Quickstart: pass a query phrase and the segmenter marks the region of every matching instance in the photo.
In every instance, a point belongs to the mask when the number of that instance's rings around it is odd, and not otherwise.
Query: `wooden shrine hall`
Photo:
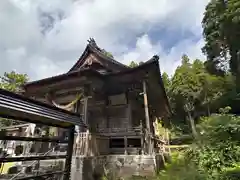
[[[30,82],[24,85],[24,95],[31,98],[63,108],[80,114],[88,127],[90,134],[106,138],[105,145],[103,143],[99,146],[106,146],[108,150],[104,154],[120,154],[124,153],[131,154],[150,154],[154,152],[155,136],[153,124],[156,118],[161,119],[165,128],[169,125],[168,119],[170,115],[170,109],[168,101],[161,76],[159,65],[159,56],[154,56],[149,60],[137,67],[131,68],[115,60],[107,55],[106,51],[98,47],[94,39],[90,39],[87,46],[79,59],[69,71],[63,74],[36,81]],[[85,131],[82,128],[81,132]]]

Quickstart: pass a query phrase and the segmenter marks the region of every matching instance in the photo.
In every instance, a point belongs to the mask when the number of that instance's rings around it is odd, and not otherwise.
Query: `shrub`
[[[166,169],[160,172],[159,176],[158,174],[158,179],[161,180],[205,180],[206,178],[204,173],[199,169],[197,167],[194,163],[193,161],[189,161],[189,159],[185,157],[188,157],[187,152],[182,152],[178,153],[176,152],[172,154],[172,160],[170,164],[166,164]]]
[[[233,168],[225,170],[225,171],[226,172],[222,173],[221,178],[218,179],[225,180],[239,180],[240,178],[240,167],[236,167],[234,168]]]
[[[200,142],[198,146],[194,150],[194,158],[196,163],[198,167],[207,173],[209,179],[220,179],[224,176],[230,176],[230,171],[226,173],[226,169],[232,168],[236,168],[236,164],[239,164],[240,160],[240,139],[239,141],[240,133],[240,117],[232,115],[221,114],[223,115],[214,115],[207,118],[203,118],[202,122],[199,127],[201,133]]]
[[[161,172],[159,176],[159,180],[235,180],[240,179],[240,166],[239,168],[240,160],[240,117],[232,115],[228,115],[224,114],[218,115],[214,115],[210,117],[202,118],[200,125],[198,126],[198,130],[200,133],[199,139],[188,149],[184,152],[180,152],[180,154],[174,154],[172,160],[171,164],[168,164],[165,170]]]

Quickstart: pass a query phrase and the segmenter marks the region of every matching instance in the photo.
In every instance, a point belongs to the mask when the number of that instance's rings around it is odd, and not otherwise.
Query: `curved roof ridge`
[[[85,49],[82,54],[78,60],[72,67],[68,72],[68,73],[72,71],[80,65],[81,65],[81,62],[84,58],[89,52],[89,50],[93,52],[94,53],[95,53],[103,59],[112,63],[121,67],[122,68],[129,68],[128,66],[116,60],[115,59],[108,56],[106,54],[107,51],[99,47],[94,39],[95,38],[89,38],[88,43]]]
[[[125,67],[126,68],[130,68],[128,66],[118,61],[113,58],[110,57],[105,54],[105,52],[108,52],[106,50],[102,49],[101,48],[97,46],[93,46],[92,44],[88,44],[92,49],[94,51],[97,53],[100,53],[101,56],[104,56],[105,59],[110,61],[121,66]]]

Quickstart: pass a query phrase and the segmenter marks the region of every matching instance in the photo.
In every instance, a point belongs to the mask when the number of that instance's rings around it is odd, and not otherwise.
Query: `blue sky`
[[[20,73],[27,73],[33,81],[34,80],[56,75],[68,71],[82,53],[87,43],[88,38],[93,36],[99,46],[113,53],[114,57],[119,61],[126,64],[133,60],[138,61],[146,61],[156,54],[160,56],[160,62],[161,70],[166,72],[171,75],[180,63],[182,54],[187,54],[193,59],[198,58],[204,60],[205,58],[201,52],[201,48],[204,43],[202,36],[201,20],[208,0],[104,0],[53,0],[49,1],[43,0],[0,0],[0,50],[0,74],[9,71],[14,70]]]

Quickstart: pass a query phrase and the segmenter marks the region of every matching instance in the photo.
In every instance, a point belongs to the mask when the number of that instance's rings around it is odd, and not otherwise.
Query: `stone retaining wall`
[[[102,175],[107,173],[109,176],[118,177],[129,177],[133,175],[148,176],[154,176],[156,172],[162,165],[161,155],[151,155],[153,156],[147,155],[106,155],[108,156],[85,157],[73,157],[71,175],[71,180],[96,180],[101,179]]]

